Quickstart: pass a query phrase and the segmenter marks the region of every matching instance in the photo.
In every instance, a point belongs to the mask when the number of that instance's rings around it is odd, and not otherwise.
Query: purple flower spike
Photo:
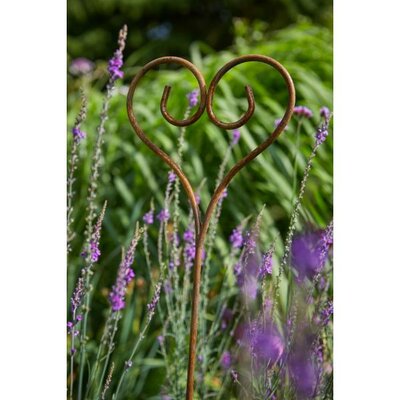
[[[238,228],[233,229],[233,230],[229,238],[230,243],[231,243],[233,248],[240,248],[243,244],[243,239],[242,230],[240,226],[236,227]]]
[[[143,217],[143,222],[144,220],[145,224],[150,225],[154,223],[154,214],[153,210],[149,210]]]
[[[272,256],[273,252],[274,251],[270,250],[268,252],[263,255],[262,263],[259,270],[259,274],[258,275],[259,279],[264,279],[267,274],[272,276]]]
[[[256,320],[246,327],[244,331],[244,339],[246,344],[249,348],[251,354],[257,365],[261,363],[267,363],[270,367],[281,359],[284,352],[284,340],[274,325],[270,325],[264,326],[261,322]]]
[[[74,59],[71,63],[69,67],[69,71],[71,74],[76,76],[83,75],[90,73],[93,69],[94,67],[94,63],[88,59],[83,57],[79,57],[79,58]]]
[[[71,301],[71,305],[72,313],[74,314],[80,306],[84,292],[84,277],[80,276],[77,283],[72,296]]]
[[[332,223],[328,225],[327,229],[323,231],[319,230],[296,235],[293,240],[291,250],[293,267],[298,271],[298,281],[302,282],[306,278],[312,280],[314,276],[322,270],[328,258],[328,253],[333,241],[332,235],[333,227]]]
[[[185,254],[188,261],[193,261],[195,257],[196,250],[195,245],[194,243],[190,243],[185,246]]]
[[[183,240],[188,243],[192,243],[193,242],[195,237],[193,229],[189,229],[185,231],[183,235]]]
[[[326,121],[328,121],[330,117],[331,114],[329,108],[325,106],[323,106],[320,110],[320,116]]]
[[[170,216],[169,210],[167,209],[162,209],[158,215],[157,214],[157,219],[161,222],[165,222],[169,220]]]
[[[125,307],[125,297],[126,289],[127,285],[131,282],[135,275],[134,271],[131,267],[134,261],[134,255],[139,238],[138,234],[136,233],[130,244],[130,245],[123,259],[120,264],[116,281],[109,296],[109,299],[111,306],[112,311],[115,312],[121,310]]]
[[[172,183],[175,182],[177,176],[176,175],[173,171],[169,171],[168,174],[168,182]]]
[[[240,130],[238,129],[234,129],[232,132],[232,146],[236,145],[238,142],[240,138],[241,134],[240,135]]]
[[[221,364],[222,368],[226,370],[230,368],[232,362],[231,355],[229,351],[224,351],[221,357]]]
[[[248,254],[254,254],[256,249],[256,237],[257,233],[248,231],[245,236],[244,243],[244,245]]]
[[[328,135],[328,130],[326,125],[325,124],[323,125],[317,129],[317,131],[315,135],[317,145],[319,145],[323,143],[326,139]]]
[[[318,380],[318,371],[316,367],[306,352],[300,351],[292,355],[289,361],[289,370],[293,381],[297,396],[298,400],[304,400],[308,399],[313,398],[316,387]]]
[[[99,260],[101,253],[97,243],[95,241],[91,241],[90,244],[90,248],[91,258],[92,262],[96,262]]]
[[[121,49],[117,49],[114,54],[112,58],[109,61],[108,67],[108,71],[110,75],[111,80],[115,81],[118,79],[123,78],[124,74],[120,69],[123,65],[123,57]]]
[[[151,301],[147,306],[148,314],[148,320],[151,320],[155,312],[155,309],[157,305],[160,298],[161,285],[160,283],[156,285],[155,290],[153,297]]]
[[[99,247],[101,232],[102,224],[104,217],[107,203],[105,202],[102,210],[97,220],[95,227],[94,227],[92,236],[89,245],[89,251],[90,259],[93,263],[98,261],[101,254]]]
[[[200,89],[195,89],[187,94],[187,98],[189,103],[189,106],[192,108],[197,106],[199,99],[198,99],[200,91],[198,90]]]
[[[72,132],[74,140],[74,141],[78,143],[86,137],[86,133],[79,128],[79,127],[76,126],[72,128]]]
[[[306,118],[311,118],[313,114],[311,110],[308,108],[304,106],[295,106],[293,110],[293,114],[301,117],[302,116]]]
[[[321,312],[322,325],[325,326],[329,323],[331,315],[333,315],[333,302],[331,301],[329,301],[326,306]]]

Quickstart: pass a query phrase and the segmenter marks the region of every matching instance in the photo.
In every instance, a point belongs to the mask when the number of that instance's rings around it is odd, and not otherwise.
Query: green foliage
[[[266,1],[249,0],[245,1],[233,0],[177,0],[173,1],[161,0],[145,1],[141,0],[68,0],[68,53],[73,58],[85,56],[92,60],[105,59],[114,42],[114,34],[124,24],[128,24],[130,33],[127,45],[128,52],[135,52],[140,62],[146,62],[160,55],[172,54],[187,57],[190,45],[195,41],[200,41],[217,50],[224,49],[232,44],[235,38],[235,21],[239,18],[253,24],[260,24],[260,19],[269,32],[282,28],[299,21],[302,17],[306,17],[315,24],[331,28],[332,22],[332,0],[272,0]]]

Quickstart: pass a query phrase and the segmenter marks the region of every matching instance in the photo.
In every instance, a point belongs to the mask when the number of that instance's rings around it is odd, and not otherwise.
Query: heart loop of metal
[[[130,85],[127,100],[127,111],[130,122],[138,137],[176,173],[188,197],[193,213],[195,223],[196,243],[196,253],[194,262],[191,323],[187,380],[186,400],[192,400],[194,395],[194,374],[195,370],[199,301],[201,274],[202,252],[211,218],[220,197],[235,175],[246,165],[271,145],[289,123],[295,103],[295,88],[291,77],[287,70],[275,59],[262,55],[251,54],[238,57],[225,64],[217,73],[210,83],[208,91],[203,76],[196,66],[183,58],[171,56],[158,58],[145,65],[135,76]],[[141,128],[135,115],[133,100],[134,94],[139,82],[148,71],[162,64],[177,64],[190,70],[198,82],[200,99],[197,110],[193,115],[183,120],[178,120],[171,116],[167,108],[171,87],[166,85],[162,95],[160,107],[162,115],[170,124],[181,127],[188,126],[196,122],[206,109],[210,121],[220,128],[229,130],[239,128],[249,121],[255,111],[255,102],[253,92],[249,85],[244,86],[248,102],[248,108],[244,115],[235,122],[222,122],[216,116],[213,110],[213,101],[216,88],[219,82],[226,73],[237,65],[251,61],[259,62],[269,65],[279,72],[286,84],[288,92],[288,99],[285,112],[280,122],[272,133],[260,144],[241,159],[230,169],[214,192],[208,205],[203,219],[200,218],[200,213],[193,188],[190,182],[179,165],[166,153],[151,141]]]

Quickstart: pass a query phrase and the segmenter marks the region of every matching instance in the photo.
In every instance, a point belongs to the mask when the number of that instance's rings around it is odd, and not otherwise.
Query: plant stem
[[[293,196],[295,195],[296,191],[298,163],[298,155],[300,148],[300,131],[302,126],[303,118],[301,116],[298,122],[295,134],[296,141],[294,159],[294,168],[293,177],[292,190]]]

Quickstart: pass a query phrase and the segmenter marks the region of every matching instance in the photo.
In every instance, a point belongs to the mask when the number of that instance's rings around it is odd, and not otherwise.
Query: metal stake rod
[[[205,81],[200,71],[191,63],[183,58],[170,56],[158,58],[145,65],[138,73],[131,82],[127,98],[127,111],[130,122],[138,137],[176,173],[188,197],[193,212],[195,224],[196,246],[192,295],[192,305],[188,368],[187,379],[186,400],[193,400],[194,390],[194,376],[196,360],[196,351],[198,324],[198,312],[200,289],[202,253],[211,218],[220,197],[224,190],[236,174],[252,160],[271,145],[287,125],[292,115],[295,102],[295,89],[291,76],[281,64],[272,58],[261,55],[244,55],[236,58],[224,65],[217,73],[211,82],[208,93],[206,87]],[[206,109],[210,120],[218,127],[229,130],[238,128],[246,124],[253,114],[255,109],[254,95],[250,86],[245,86],[248,103],[248,110],[237,122],[222,122],[216,117],[212,108],[213,97],[217,86],[222,77],[235,66],[250,61],[262,62],[269,65],[276,69],[284,79],[288,90],[288,101],[285,113],[281,121],[270,136],[266,140],[235,164],[229,171],[216,189],[208,205],[203,221],[201,221],[199,207],[196,201],[194,191],[188,179],[180,167],[162,150],[149,140],[141,128],[134,113],[133,98],[138,83],[147,72],[158,65],[176,63],[190,70],[198,82],[200,93],[200,100],[198,108],[194,115],[184,120],[178,120],[171,116],[167,110],[167,104],[171,88],[170,86],[165,86],[160,105],[161,113],[170,124],[181,127],[190,125],[196,122]]]

